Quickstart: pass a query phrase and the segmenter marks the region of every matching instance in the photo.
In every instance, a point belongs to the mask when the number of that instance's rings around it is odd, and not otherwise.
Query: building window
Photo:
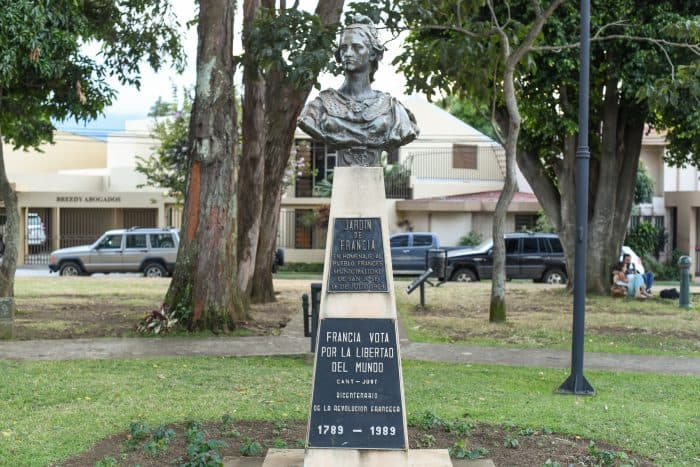
[[[533,230],[536,225],[538,216],[537,214],[515,214],[515,231],[524,231]]]
[[[474,145],[453,144],[453,169],[477,169],[477,155],[478,147]]]

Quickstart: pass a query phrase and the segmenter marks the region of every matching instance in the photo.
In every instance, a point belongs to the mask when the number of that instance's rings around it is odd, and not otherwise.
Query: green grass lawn
[[[300,358],[237,358],[189,357],[103,361],[17,362],[0,361],[0,457],[2,465],[45,465],[87,449],[96,441],[110,434],[126,431],[131,420],[142,420],[154,424],[177,422],[188,419],[215,420],[227,413],[238,419],[282,420],[307,418],[310,391],[311,365]],[[477,365],[442,364],[408,361],[403,364],[408,416],[428,411],[444,418],[457,418],[467,413],[471,420],[536,428],[546,427],[554,431],[608,441],[653,458],[661,465],[700,464],[700,378],[678,376],[600,372],[588,372],[587,377],[599,393],[594,397],[557,396],[552,392],[568,375],[564,371]]]
[[[526,348],[570,349],[572,320],[573,298],[564,287],[513,281],[506,286],[507,322],[503,324],[488,323],[490,296],[490,282],[470,283],[466,284],[448,283],[436,288],[426,287],[426,308],[421,308],[417,291],[410,295],[397,289],[397,306],[412,340],[426,342],[445,342]],[[586,351],[597,352],[700,357],[700,308],[683,309],[678,307],[678,302],[656,298],[644,300],[589,295],[586,300]]]

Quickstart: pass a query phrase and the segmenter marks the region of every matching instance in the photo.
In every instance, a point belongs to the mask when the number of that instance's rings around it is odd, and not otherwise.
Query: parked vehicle
[[[163,277],[171,275],[174,270],[179,243],[179,233],[177,229],[167,228],[132,228],[106,231],[94,244],[61,249],[51,252],[49,266],[50,272],[58,272],[63,276],[89,275],[93,273],[134,272],[141,272],[147,277]]]
[[[27,245],[41,245],[45,243],[47,239],[43,222],[38,214],[29,212],[27,220]]]
[[[567,282],[566,260],[560,240],[556,235],[543,233],[514,233],[505,235],[506,259],[506,279],[532,279],[537,282],[562,284]],[[490,242],[482,246],[465,250],[452,250],[447,252],[448,260],[448,277],[454,281],[467,282],[491,279],[493,267],[493,247]]]
[[[426,259],[426,254],[429,249],[440,247],[438,236],[436,234],[428,232],[408,232],[393,234],[389,239],[391,252],[392,266],[394,274],[420,274],[425,271]]]

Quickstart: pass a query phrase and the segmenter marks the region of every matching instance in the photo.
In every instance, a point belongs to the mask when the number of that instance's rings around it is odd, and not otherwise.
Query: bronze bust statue
[[[306,105],[298,121],[299,127],[312,137],[325,143],[338,151],[338,165],[352,165],[369,166],[378,164],[380,151],[394,149],[413,141],[419,133],[415,118],[411,112],[389,94],[370,89],[374,74],[383,55],[384,47],[378,40],[376,27],[368,17],[357,15],[354,23],[347,26],[341,31],[338,47],[335,52],[335,58],[344,68],[345,80],[339,89],[328,89],[320,92],[319,96]]]

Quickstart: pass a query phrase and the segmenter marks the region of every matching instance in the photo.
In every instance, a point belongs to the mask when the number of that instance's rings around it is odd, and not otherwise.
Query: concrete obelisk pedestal
[[[394,292],[382,167],[336,167],[331,205],[321,300],[311,406],[304,467],[349,466],[452,466],[447,450],[409,451]]]

